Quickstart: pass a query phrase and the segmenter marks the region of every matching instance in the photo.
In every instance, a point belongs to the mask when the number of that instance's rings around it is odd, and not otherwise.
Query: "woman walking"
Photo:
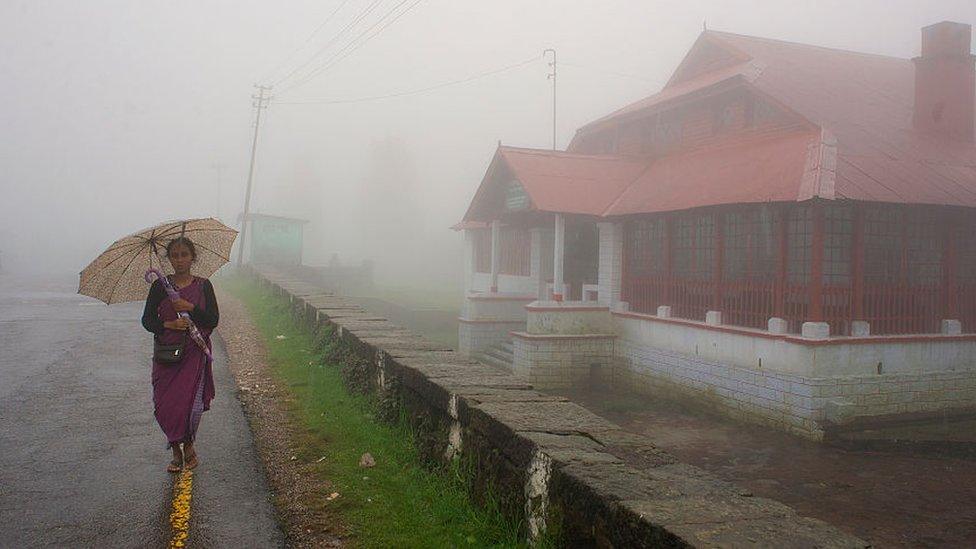
[[[200,463],[193,443],[203,411],[208,410],[215,394],[211,362],[204,351],[187,336],[188,321],[177,314],[186,311],[210,347],[210,333],[218,325],[219,311],[212,284],[208,279],[193,276],[189,270],[198,256],[192,240],[182,236],[169,242],[166,247],[167,257],[175,272],[167,278],[180,295],[180,300],[169,299],[161,280],[154,281],[150,289],[141,322],[160,345],[182,345],[182,358],[175,362],[162,362],[154,356],[152,371],[154,414],[167,439],[174,456],[166,471],[178,472],[183,468],[192,469]]]

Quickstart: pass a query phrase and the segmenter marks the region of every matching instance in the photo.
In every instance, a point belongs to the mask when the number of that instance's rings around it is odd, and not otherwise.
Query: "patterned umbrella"
[[[144,277],[148,269],[156,269],[167,274],[172,274],[173,270],[166,256],[166,246],[168,242],[183,235],[194,243],[198,257],[190,272],[197,276],[208,277],[229,260],[232,246],[238,232],[211,218],[165,222],[117,240],[87,266],[80,274],[79,294],[96,298],[108,304],[144,300],[148,292],[148,285]]]

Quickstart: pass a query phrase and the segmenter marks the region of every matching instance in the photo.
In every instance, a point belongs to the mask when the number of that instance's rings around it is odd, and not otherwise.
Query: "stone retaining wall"
[[[539,393],[519,378],[462,357],[367,312],[342,297],[323,294],[321,290],[279,272],[255,272],[256,276],[291,301],[295,314],[346,351],[345,368],[357,368],[384,400],[405,408],[419,432],[418,441],[426,455],[442,459],[460,456],[472,463],[476,482],[498,495],[508,513],[522,515],[527,535],[535,538],[556,523],[565,546],[657,547],[673,546],[866,547],[866,543],[820,521],[799,516],[791,509],[775,501],[759,498],[700,469],[682,463],[651,445],[646,439],[623,430],[565,398]]]

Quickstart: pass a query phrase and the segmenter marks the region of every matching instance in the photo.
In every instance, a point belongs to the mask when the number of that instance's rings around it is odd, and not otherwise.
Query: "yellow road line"
[[[174,486],[172,500],[172,510],[170,514],[171,535],[169,547],[174,548],[184,547],[189,534],[189,525],[191,510],[193,472],[188,470],[182,472],[178,475]]]

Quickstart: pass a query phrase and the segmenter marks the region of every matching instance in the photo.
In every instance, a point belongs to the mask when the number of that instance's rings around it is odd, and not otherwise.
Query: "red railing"
[[[939,286],[926,287],[899,285],[870,285],[865,287],[864,304],[864,319],[870,323],[871,331],[877,334],[893,334],[936,333],[940,331],[943,308],[942,304],[943,288]]]
[[[960,284],[957,289],[958,297],[956,304],[958,313],[957,315],[962,325],[962,329],[964,333],[976,333],[976,282],[967,284]]]
[[[724,323],[740,326],[765,329],[769,318],[775,316],[776,292],[775,282],[752,281],[746,280],[725,283],[723,306],[722,310]]]

